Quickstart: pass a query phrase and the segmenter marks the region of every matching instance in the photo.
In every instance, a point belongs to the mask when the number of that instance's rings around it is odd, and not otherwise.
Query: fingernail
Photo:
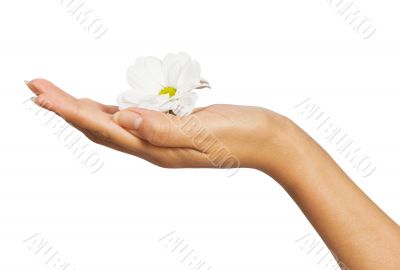
[[[24,83],[27,85],[29,85],[30,81],[26,80],[24,80]]]
[[[30,99],[34,104],[36,100],[36,97],[31,97]]]
[[[118,112],[115,114],[114,115],[114,120],[119,124],[125,128],[131,130],[138,130],[143,120],[141,116],[137,113],[129,111],[125,111],[123,112]]]

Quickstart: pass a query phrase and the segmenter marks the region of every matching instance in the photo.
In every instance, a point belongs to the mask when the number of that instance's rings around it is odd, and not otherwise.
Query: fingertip
[[[114,120],[117,123],[121,126],[129,130],[135,131],[139,129],[142,124],[143,120],[142,115],[134,111],[128,110],[124,110],[117,113],[113,115]]]
[[[33,84],[31,82],[33,81],[24,80],[24,82],[26,85],[34,94],[39,95],[39,91],[35,88]]]
[[[51,82],[45,79],[41,78],[36,78],[32,80],[29,83],[29,85],[39,89],[44,88],[47,86],[53,86]]]
[[[35,96],[33,100],[35,104],[43,108],[50,110],[52,109],[52,105],[50,103],[46,98],[44,95],[38,95],[36,98]]]
[[[29,81],[25,80],[25,83],[31,91],[37,95],[39,95],[44,92],[45,89],[49,87],[54,87],[54,85],[49,81],[45,79],[39,78],[37,78]]]

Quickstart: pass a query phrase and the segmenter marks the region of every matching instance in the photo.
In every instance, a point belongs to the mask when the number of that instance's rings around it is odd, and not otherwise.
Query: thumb
[[[191,134],[187,132],[187,125],[191,125],[191,116],[180,117],[151,110],[136,108],[127,108],[129,109],[122,110],[114,114],[113,119],[116,123],[138,137],[154,145],[164,147],[185,147],[192,148],[194,147]]]

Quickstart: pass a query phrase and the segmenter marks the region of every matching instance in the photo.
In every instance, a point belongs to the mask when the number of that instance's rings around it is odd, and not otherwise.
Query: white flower
[[[124,109],[130,107],[139,107],[164,112],[172,111],[175,115],[186,115],[191,113],[195,105],[197,98],[197,94],[191,91],[198,89],[209,87],[209,83],[200,77],[201,72],[199,63],[191,59],[191,57],[185,53],[180,53],[176,54],[168,54],[163,61],[154,57],[142,57],[137,59],[134,65],[130,66],[127,72],[127,80],[132,89],[123,93],[119,96],[117,101],[120,109]]]

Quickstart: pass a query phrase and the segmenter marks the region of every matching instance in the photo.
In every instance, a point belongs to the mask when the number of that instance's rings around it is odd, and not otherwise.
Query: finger
[[[127,108],[129,109],[122,110],[115,114],[113,118],[115,122],[136,136],[137,136],[156,146],[169,147],[183,147],[196,149],[195,139],[199,139],[203,130],[201,121],[193,115],[181,117],[150,110],[135,108]]]
[[[119,111],[119,107],[118,106],[110,105],[106,105],[99,103],[99,105],[101,105],[103,111],[109,114],[114,114]]]
[[[39,105],[53,111],[57,111],[57,113],[65,115],[67,117],[72,114],[71,110],[76,110],[77,104],[78,99],[72,96],[55,85],[49,81],[42,79],[33,79],[35,80],[25,82],[32,92],[38,95],[35,102]],[[93,103],[96,103],[101,110],[106,113],[111,114],[115,113],[120,109],[116,106],[110,105],[106,105],[93,101]]]
[[[89,138],[97,143],[140,157],[162,167],[189,167],[199,163],[194,167],[201,166],[206,166],[207,162],[204,162],[203,154],[195,150],[186,148],[179,149],[177,148],[159,147],[155,144],[151,144],[148,140],[142,140],[140,136],[136,137],[120,126],[113,121],[111,113],[118,111],[117,106],[109,106],[98,103],[88,99],[77,99],[59,88],[47,80],[41,79],[36,79],[26,84],[37,96],[35,103],[58,114],[68,122],[88,135]],[[152,120],[169,120],[165,114],[159,113],[153,115],[151,111],[146,110],[142,114]],[[144,133],[140,133],[145,137],[151,133],[152,121],[143,121],[150,123],[149,127],[144,129]],[[190,141],[186,139],[186,143],[175,143],[176,146],[190,145]],[[185,123],[175,118],[175,124],[180,124]],[[159,135],[168,134],[168,132],[160,132]],[[173,135],[178,135],[175,129]],[[154,128],[157,133],[160,129]],[[151,137],[147,137],[152,141]]]
[[[128,133],[126,137],[121,136],[118,142],[107,140],[95,134],[90,130],[80,129],[83,134],[92,141],[96,143],[115,150],[128,154],[136,156],[158,166],[166,168],[203,168],[210,167],[212,163],[205,154],[201,153],[196,150],[187,148],[172,148],[155,146],[145,141],[135,137]]]
[[[92,134],[91,139],[97,142],[103,141],[104,142],[119,142],[122,148],[126,148],[130,149],[132,153],[136,155],[145,154],[143,143],[140,139],[134,137],[119,126],[114,123],[111,119],[111,115],[104,113],[104,111],[113,112],[118,111],[117,107],[103,105],[88,99],[77,99],[45,79],[35,79],[27,83],[28,87],[37,95],[35,103],[43,107],[56,113],[62,117],[73,126],[88,134]]]
[[[86,128],[79,126],[74,123],[70,123],[73,125],[92,141],[113,149],[119,151],[139,157],[159,166],[171,168],[188,167],[208,167],[209,163],[204,154],[196,150],[188,148],[182,148],[162,147],[151,144],[147,141],[133,135],[125,129],[118,125],[108,117],[108,121],[100,125],[86,125]]]
[[[65,92],[50,82],[46,80],[42,79],[35,79],[27,83],[27,85],[37,96],[35,99],[35,103],[40,106],[52,111],[58,114],[67,120],[69,120],[74,117],[78,110],[78,100],[74,97]]]

